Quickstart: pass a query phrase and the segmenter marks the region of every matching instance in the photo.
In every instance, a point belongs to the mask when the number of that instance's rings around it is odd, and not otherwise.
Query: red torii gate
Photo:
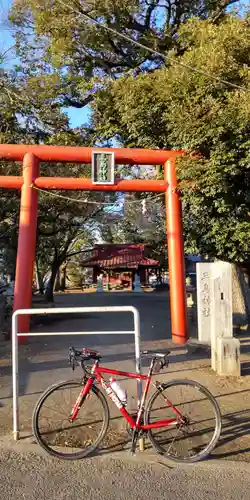
[[[168,260],[169,260],[171,324],[172,326],[172,340],[178,344],[185,344],[188,338],[187,315],[183,234],[180,196],[177,190],[177,184],[175,164],[176,157],[183,154],[182,150],[175,151],[136,149],[118,149],[31,145],[0,145],[0,159],[5,160],[23,162],[23,176],[0,176],[0,188],[21,189],[21,198],[18,245],[14,299],[14,310],[30,308],[32,303],[32,285],[36,243],[37,216],[38,206],[38,191],[32,187],[55,190],[59,189],[68,190],[99,191],[141,192],[163,192],[166,196]],[[39,167],[41,162],[91,163],[93,151],[114,153],[116,164],[145,165],[164,165],[165,176],[163,180],[118,180],[113,184],[94,184],[90,178],[52,177],[40,177]],[[30,318],[22,315],[19,319],[19,333],[25,333],[29,331]],[[25,342],[25,337],[19,337],[21,343]]]

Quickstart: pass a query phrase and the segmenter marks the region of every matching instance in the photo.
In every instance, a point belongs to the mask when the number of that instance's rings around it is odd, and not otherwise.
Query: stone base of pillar
[[[240,343],[239,339],[228,337],[217,338],[216,369],[218,375],[224,376],[228,376],[239,377],[241,374],[240,351]]]

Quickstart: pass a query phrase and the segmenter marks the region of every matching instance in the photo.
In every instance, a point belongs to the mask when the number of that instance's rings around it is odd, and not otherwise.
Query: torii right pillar
[[[171,317],[172,339],[175,344],[185,344],[188,339],[187,305],[186,296],[185,273],[184,245],[183,230],[181,202],[177,187],[177,179],[176,174],[175,159],[168,160],[164,167],[166,186],[166,214],[167,234],[168,256],[169,272],[170,294],[170,305]]]

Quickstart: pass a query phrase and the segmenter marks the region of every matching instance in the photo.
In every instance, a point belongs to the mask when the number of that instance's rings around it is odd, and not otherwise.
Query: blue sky
[[[6,20],[8,15],[8,11],[12,4],[12,0],[0,0],[0,53],[5,53],[5,60],[3,66],[9,68],[19,61],[14,58],[13,50],[11,52],[11,47],[13,46],[14,42],[11,31],[11,27],[6,25]],[[88,122],[90,114],[89,108],[80,109],[70,108],[65,109],[65,110],[69,117],[71,127],[77,127],[83,125]]]

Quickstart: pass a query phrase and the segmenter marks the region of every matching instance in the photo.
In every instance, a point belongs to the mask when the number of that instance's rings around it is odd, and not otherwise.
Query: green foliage
[[[42,96],[33,80],[22,74],[19,70],[8,72],[2,70],[0,74],[0,88],[1,110],[0,139],[1,143],[41,143],[65,145],[92,145],[91,131],[80,128],[74,131],[69,128],[67,117],[61,110],[59,105],[51,108],[50,93],[48,88]],[[102,211],[102,206],[97,201],[103,201],[103,193],[59,192],[59,196],[66,196],[66,199],[55,197],[51,194],[39,193],[39,202],[37,252],[37,267],[42,277],[49,273],[53,279],[51,281],[52,285],[60,265],[75,248],[93,243],[93,225],[98,223],[98,216]],[[20,199],[20,192],[1,189],[0,212],[0,270],[2,275],[14,277],[17,248]],[[41,174],[47,176],[90,176],[90,166],[45,163],[41,165]],[[4,162],[0,162],[0,175],[21,175],[21,164]]]
[[[75,0],[67,4],[58,0],[20,0],[15,3],[10,16],[11,21],[16,30],[16,45],[21,64],[12,75],[4,75],[1,88],[4,118],[0,130],[2,142],[29,142],[53,144],[85,145],[117,139],[121,144],[132,147],[185,148],[202,154],[200,160],[185,157],[178,164],[178,174],[183,197],[184,221],[187,251],[200,251],[234,261],[249,259],[249,164],[250,93],[227,85],[224,80],[249,89],[249,55],[250,51],[249,18],[225,14],[226,7],[239,3],[233,0],[151,0],[104,0],[83,2]],[[74,224],[79,224],[78,231],[82,230],[83,218],[78,219],[80,204],[64,203],[55,198],[50,200],[41,196],[39,220],[41,262],[46,257],[51,266],[62,259],[74,246],[77,239]],[[71,131],[64,110],[66,106],[83,107],[91,103],[93,116],[91,126]],[[83,13],[105,22],[108,26],[169,57],[167,62],[160,56],[152,54],[86,20]],[[43,174],[83,175],[80,166],[48,165],[43,166]],[[121,239],[139,238],[138,225],[131,216],[121,222]],[[158,242],[164,240],[164,221],[161,215],[159,234]],[[90,241],[91,232],[84,226],[83,239]],[[100,220],[93,216],[96,229]],[[100,200],[97,195],[90,195],[93,200]]]
[[[235,0],[171,0],[103,0],[82,2],[75,0],[68,3],[63,0],[21,0],[15,2],[10,14],[10,20],[16,30],[16,41],[18,53],[26,70],[40,84],[42,80],[46,94],[53,79],[57,80],[51,90],[51,97],[65,106],[82,107],[92,101],[97,90],[102,87],[104,82],[130,72],[134,74],[164,65],[163,57],[152,54],[128,41],[92,23],[83,14],[102,21],[110,27],[140,43],[165,54],[174,48],[180,50],[175,37],[181,24],[196,16],[202,19],[209,19],[214,23],[219,23],[224,17],[226,7],[239,3]],[[181,53],[184,47],[180,47]]]
[[[249,19],[229,16],[218,26],[208,21],[191,20],[179,29],[178,47],[189,47],[182,56],[177,59],[167,68],[162,68],[150,74],[142,74],[137,77],[127,76],[113,82],[100,92],[93,105],[94,113],[93,122],[98,134],[108,138],[115,135],[120,142],[130,146],[165,148],[183,148],[200,153],[203,157],[199,160],[186,157],[178,163],[178,173],[183,197],[184,221],[187,251],[199,251],[234,261],[241,261],[249,258],[250,223],[250,166],[249,143],[250,121],[250,79],[249,56],[250,52]],[[242,90],[226,85],[222,80],[226,80],[232,83],[247,88]],[[187,65],[195,68],[198,72],[187,69]],[[215,79],[210,78],[207,74],[212,75]]]

